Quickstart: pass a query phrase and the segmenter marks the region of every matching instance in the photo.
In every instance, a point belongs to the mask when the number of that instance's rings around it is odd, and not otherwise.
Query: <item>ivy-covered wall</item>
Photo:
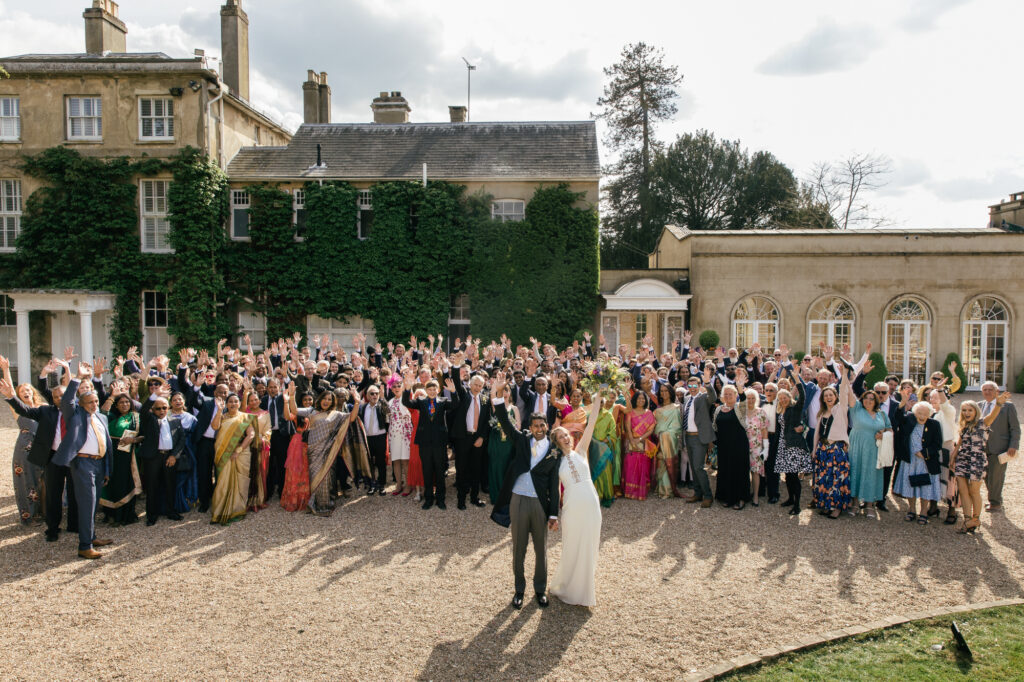
[[[229,214],[227,180],[214,162],[190,147],[168,161],[91,158],[61,146],[24,161],[25,172],[46,182],[27,199],[17,253],[0,259],[0,288],[82,288],[111,291],[119,297],[111,336],[115,353],[141,343],[140,296],[144,288],[167,292],[171,316],[168,330],[180,346],[210,347],[236,330],[238,310],[250,309],[265,313],[269,339],[304,331],[308,313],[332,319],[358,316],[372,321],[378,339],[391,340],[446,332],[452,298],[469,293],[473,335],[489,340],[506,333],[517,343],[534,336],[558,343],[569,343],[579,329],[590,326],[597,301],[599,268],[597,212],[565,185],[541,186],[527,206],[524,222],[504,223],[490,219],[490,196],[465,194],[465,187],[448,183],[386,182],[372,186],[373,222],[368,239],[358,239],[357,189],[345,182],[312,182],[305,185],[306,228],[303,240],[295,239],[291,193],[273,185],[250,186],[249,242],[228,241],[224,224]],[[168,199],[171,254],[140,253],[137,179],[155,176],[172,178]]]

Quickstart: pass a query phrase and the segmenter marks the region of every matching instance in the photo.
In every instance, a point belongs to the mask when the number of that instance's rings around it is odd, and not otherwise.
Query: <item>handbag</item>
[[[876,468],[881,469],[893,466],[894,454],[893,434],[890,430],[883,433],[881,441],[877,441],[878,452]]]
[[[931,475],[925,473],[920,474],[914,474],[909,476],[908,479],[910,486],[915,488],[922,487],[928,487],[931,483]]]

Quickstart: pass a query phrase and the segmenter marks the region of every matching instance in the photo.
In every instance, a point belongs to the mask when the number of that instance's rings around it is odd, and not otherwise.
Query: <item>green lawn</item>
[[[915,622],[858,636],[774,659],[761,666],[725,676],[725,680],[805,681],[810,680],[833,681],[932,680],[1024,680],[1024,605],[958,614],[954,617],[974,654],[973,662],[959,655],[950,628],[952,616]],[[942,645],[942,650],[932,650],[936,644]]]

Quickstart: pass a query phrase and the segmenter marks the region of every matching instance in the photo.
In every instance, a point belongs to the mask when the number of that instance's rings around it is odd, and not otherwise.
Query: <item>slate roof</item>
[[[523,180],[556,179],[599,179],[600,175],[596,129],[593,121],[574,122],[490,122],[379,124],[303,124],[286,147],[247,147],[240,150],[228,165],[227,174],[231,180],[275,180],[325,178],[356,180],[416,180],[422,177],[422,166],[426,162],[428,178],[456,180],[484,179]],[[323,167],[316,168],[317,144],[321,145]]]

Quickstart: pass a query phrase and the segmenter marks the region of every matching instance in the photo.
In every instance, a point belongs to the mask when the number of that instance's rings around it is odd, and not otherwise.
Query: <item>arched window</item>
[[[886,312],[885,321],[885,360],[888,371],[901,377],[910,379],[919,385],[924,385],[928,373],[931,321],[929,311],[922,303],[912,298],[901,298],[891,305]]]
[[[739,349],[747,349],[755,342],[759,343],[763,349],[769,353],[776,347],[779,330],[779,311],[772,301],[762,296],[748,296],[738,303],[733,314],[732,327],[732,341],[734,346]]]
[[[820,346],[821,342],[833,347],[834,351],[838,353],[844,344],[854,345],[854,336],[855,314],[853,307],[848,301],[840,297],[832,296],[823,299],[812,306],[808,318],[808,332],[809,352],[813,355],[821,355]]]
[[[963,337],[961,358],[967,378],[967,388],[978,390],[985,381],[995,381],[1002,389],[1006,384],[1006,366],[1005,362],[1009,315],[1005,306],[998,300],[992,297],[978,297],[965,308],[962,331]]]

